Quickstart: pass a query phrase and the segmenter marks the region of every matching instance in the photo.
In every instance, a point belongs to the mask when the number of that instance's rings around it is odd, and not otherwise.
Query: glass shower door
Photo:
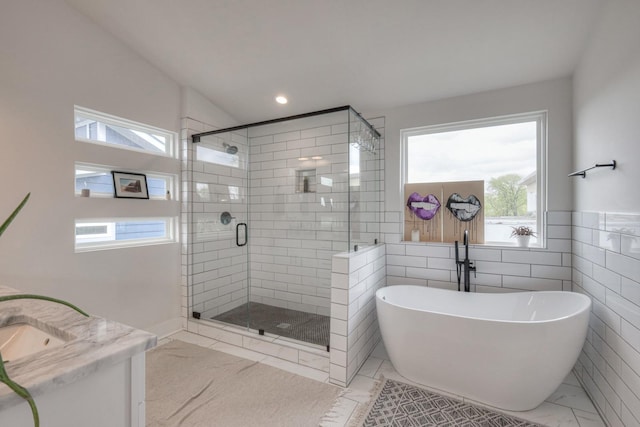
[[[326,347],[329,343],[330,298],[331,290],[331,259],[334,254],[348,249],[348,112],[344,110],[330,113],[253,127],[249,129],[249,142],[251,153],[249,165],[250,257],[250,310],[251,328],[277,335]]]
[[[191,292],[193,315],[202,319],[217,320],[248,327],[247,306],[249,291],[248,262],[248,205],[247,201],[248,171],[248,160],[247,129],[205,136],[193,146],[191,168],[191,199],[192,231]]]

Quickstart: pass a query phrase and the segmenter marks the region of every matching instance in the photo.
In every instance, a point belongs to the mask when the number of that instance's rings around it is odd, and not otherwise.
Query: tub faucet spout
[[[465,256],[464,260],[460,260],[459,257],[458,241],[455,241],[455,246],[456,266],[458,282],[458,291],[460,291],[461,279],[462,270],[464,270],[464,292],[470,292],[470,272],[473,271],[474,273],[474,277],[476,277],[476,268],[473,262],[469,260],[469,239],[468,230],[464,230],[464,236],[463,243],[465,247]]]

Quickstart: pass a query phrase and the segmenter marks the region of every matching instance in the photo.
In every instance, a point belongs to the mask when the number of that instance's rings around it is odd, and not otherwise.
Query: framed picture
[[[126,198],[145,199],[149,199],[146,175],[142,174],[124,172],[112,171],[115,193],[115,198]]]

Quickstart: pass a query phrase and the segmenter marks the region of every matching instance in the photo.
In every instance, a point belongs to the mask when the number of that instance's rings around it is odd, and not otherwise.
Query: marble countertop
[[[30,299],[17,300],[0,302],[0,327],[16,323],[27,323],[66,341],[64,345],[50,349],[14,360],[5,365],[6,371],[11,379],[29,390],[36,401],[38,396],[62,386],[73,382],[105,367],[113,365],[155,346],[157,339],[155,335],[112,321],[95,316],[87,317],[66,306],[46,301]],[[0,382],[0,409],[25,401]],[[22,293],[14,289],[0,286],[0,296]]]

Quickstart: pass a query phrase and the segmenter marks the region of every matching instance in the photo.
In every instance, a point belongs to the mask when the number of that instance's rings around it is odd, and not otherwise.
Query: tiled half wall
[[[486,292],[560,290],[571,291],[571,212],[565,211],[547,212],[547,248],[525,248],[498,246],[471,245],[469,257],[476,265],[477,273],[471,275],[471,291]],[[410,284],[458,290],[454,246],[449,244],[401,242],[401,212],[386,212],[383,225],[384,239],[386,243],[387,281],[388,285]],[[464,250],[461,246],[460,256],[464,258]]]
[[[355,252],[334,255],[332,260],[330,341],[331,345],[330,360],[330,383],[346,387],[365,361],[380,339],[380,335],[375,306],[375,292],[386,283],[385,244],[380,244]]]
[[[626,214],[583,212],[573,212],[573,290],[590,296],[593,304],[587,340],[575,369],[577,375],[608,424],[612,426],[640,426],[640,214]]]

